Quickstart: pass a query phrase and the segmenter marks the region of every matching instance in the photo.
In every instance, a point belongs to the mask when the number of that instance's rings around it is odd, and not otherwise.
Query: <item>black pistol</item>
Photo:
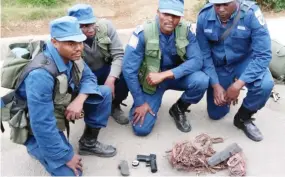
[[[155,154],[150,154],[149,156],[145,155],[137,155],[137,160],[141,162],[146,162],[146,166],[148,167],[149,165],[151,168],[151,172],[153,173],[157,172],[156,156]]]

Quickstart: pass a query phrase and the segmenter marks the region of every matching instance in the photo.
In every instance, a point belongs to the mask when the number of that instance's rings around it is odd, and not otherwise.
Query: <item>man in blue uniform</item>
[[[184,91],[180,99],[170,108],[169,113],[173,118],[178,129],[183,132],[188,132],[192,129],[187,119],[185,113],[190,105],[198,103],[200,101],[208,87],[209,77],[201,71],[203,59],[200,54],[200,50],[194,35],[190,30],[190,24],[180,20],[184,12],[184,0],[160,0],[157,14],[157,18],[153,21],[149,21],[138,27],[133,33],[126,48],[123,64],[123,73],[130,91],[134,100],[134,104],[130,112],[130,119],[132,120],[134,133],[139,136],[144,136],[149,134],[152,130],[157,118],[157,113],[161,104],[162,98],[165,91],[169,89]]]
[[[106,126],[111,110],[111,89],[105,86],[98,86],[96,78],[88,66],[80,59],[83,48],[83,42],[86,38],[79,26],[77,19],[73,17],[66,16],[55,20],[50,23],[51,39],[44,46],[44,51],[35,58],[26,68],[23,73],[24,79],[16,93],[17,97],[17,104],[22,101],[26,102],[29,115],[29,135],[25,144],[29,154],[38,159],[50,174],[54,176],[73,176],[82,174],[82,166],[81,157],[74,152],[72,146],[67,140],[61,128],[64,124],[60,122],[66,119],[70,121],[82,118],[81,112],[84,110],[86,127],[82,136],[79,141],[79,154],[86,155],[95,155],[109,157],[116,155],[116,150],[113,146],[101,144],[97,139],[100,129]],[[78,91],[72,101],[68,103],[66,109],[61,109],[65,101],[69,100],[69,92],[73,94]],[[41,61],[42,65],[38,68],[37,61]],[[81,61],[81,68],[77,63]],[[66,94],[67,86],[69,91]],[[78,74],[78,78],[74,76]]]
[[[241,89],[246,86],[248,90],[247,95],[243,101],[242,105],[234,117],[234,125],[240,129],[242,129],[249,138],[255,141],[260,141],[264,138],[260,131],[253,122],[252,115],[262,108],[266,103],[270,95],[274,83],[270,72],[268,68],[271,58],[271,49],[270,36],[264,19],[261,11],[255,3],[250,1],[242,1],[242,4],[235,0],[211,0],[201,11],[198,17],[197,28],[197,38],[204,57],[204,70],[210,77],[210,85],[207,94],[207,109],[210,118],[216,120],[223,118],[230,111],[230,104],[237,100]]]
[[[121,74],[122,68],[122,63],[124,52],[122,43],[120,40],[115,28],[109,20],[105,19],[99,19],[94,16],[92,6],[85,4],[78,4],[68,9],[68,15],[72,16],[77,18],[80,24],[82,31],[86,36],[87,38],[84,42],[84,47],[83,58],[84,60],[95,74],[97,77],[99,85],[105,85],[111,88],[113,97],[112,106],[112,110],[111,114],[115,121],[120,124],[128,124],[129,122],[128,117],[124,113],[120,106],[125,99],[127,98],[128,94],[128,88],[124,79],[123,75]]]

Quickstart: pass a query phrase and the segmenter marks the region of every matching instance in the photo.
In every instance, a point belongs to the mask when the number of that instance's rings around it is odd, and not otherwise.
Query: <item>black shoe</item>
[[[185,112],[190,112],[186,109],[191,105],[187,103],[184,103],[180,100],[172,106],[169,111],[169,113],[173,118],[175,122],[178,129],[183,132],[190,132],[191,130],[191,126],[185,114]]]
[[[253,122],[255,119],[251,118],[251,117],[255,112],[250,111],[244,107],[242,105],[241,107],[237,113],[234,118],[234,125],[238,128],[242,130],[243,130],[247,137],[254,141],[258,142],[259,141],[263,140],[263,136],[259,129],[257,127]]]
[[[111,157],[115,156],[117,152],[115,147],[114,147],[110,145],[106,145],[97,141],[97,139],[100,129],[95,128],[91,128],[87,126],[86,126],[83,134],[79,141],[79,149],[78,153],[81,155],[93,155],[101,157]]]
[[[113,104],[112,107],[112,113],[111,115],[118,124],[125,125],[129,123],[129,120],[127,116],[125,116],[125,114],[123,110],[121,109],[120,104],[117,105]]]

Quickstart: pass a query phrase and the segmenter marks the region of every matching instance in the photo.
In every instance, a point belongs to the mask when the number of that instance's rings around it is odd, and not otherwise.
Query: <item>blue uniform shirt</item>
[[[36,147],[31,147],[31,145],[38,145],[42,153],[50,168],[55,169],[67,163],[73,157],[74,153],[72,147],[63,140],[62,136],[64,136],[63,132],[60,133],[56,125],[56,119],[54,115],[53,94],[55,81],[52,75],[43,69],[36,69],[29,73],[19,88],[17,92],[19,96],[27,101],[30,120],[30,123],[36,143],[27,144],[28,150]],[[97,80],[95,76],[86,64],[84,62],[84,68],[80,85],[80,93],[89,94],[93,94],[88,97],[88,102],[95,104],[102,101],[102,96],[98,89]],[[74,85],[70,74],[72,66],[71,62],[65,64],[54,48],[50,49],[45,50],[44,54],[54,61],[60,73],[65,73],[68,77],[70,87]]]
[[[201,70],[203,64],[203,60],[201,56],[199,47],[195,37],[193,33],[189,30],[188,37],[189,44],[186,48],[186,60],[183,64],[178,64],[181,60],[177,53],[175,38],[175,34],[174,32],[170,35],[166,35],[160,32],[159,35],[159,44],[162,55],[161,58],[161,71],[165,71],[171,69],[174,74],[175,79],[178,79],[193,72]],[[129,89],[134,99],[135,106],[139,106],[145,103],[143,93],[138,78],[139,69],[144,58],[145,52],[145,44],[144,33],[142,29],[140,30],[141,27],[137,27],[139,28],[132,34],[132,38],[129,43],[126,47],[125,53],[123,61],[123,73]]]
[[[244,81],[246,83],[250,83],[260,78],[262,78],[268,66],[271,59],[271,45],[270,36],[261,11],[257,5],[254,5],[246,12],[242,10],[240,20],[232,30],[227,38],[223,42],[218,42],[219,38],[224,32],[233,22],[234,18],[237,13],[235,13],[229,21],[226,27],[223,27],[218,18],[215,12],[213,5],[207,4],[201,11],[198,17],[197,27],[196,31],[197,37],[204,59],[204,70],[210,77],[210,81],[211,85],[219,83],[218,77],[215,68],[222,67],[229,72],[233,71],[235,64],[243,60],[250,58],[251,61],[239,79]]]

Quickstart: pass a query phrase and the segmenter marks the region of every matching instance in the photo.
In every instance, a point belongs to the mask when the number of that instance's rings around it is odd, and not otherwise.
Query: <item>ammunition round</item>
[[[132,166],[135,167],[139,166],[139,161],[135,160],[133,161],[132,162]]]

